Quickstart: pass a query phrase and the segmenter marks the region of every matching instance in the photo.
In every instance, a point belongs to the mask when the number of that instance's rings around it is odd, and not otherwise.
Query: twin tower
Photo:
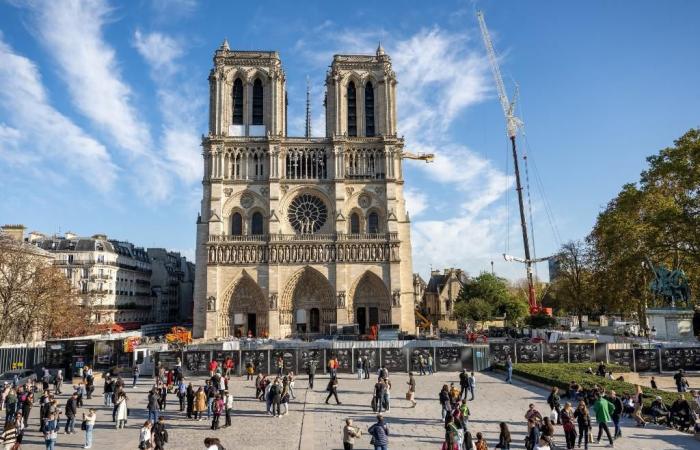
[[[207,339],[246,336],[281,338],[297,336],[318,337],[342,330],[368,334],[377,329],[396,328],[409,332],[415,331],[409,220],[403,196],[402,158],[404,141],[396,133],[396,77],[389,57],[380,46],[374,55],[335,55],[326,78],[325,116],[326,128],[325,138],[287,136],[287,96],[284,71],[277,52],[231,50],[226,41],[214,54],[214,67],[210,74],[210,99],[209,134],[202,141],[204,168],[202,204],[197,229],[194,337]]]

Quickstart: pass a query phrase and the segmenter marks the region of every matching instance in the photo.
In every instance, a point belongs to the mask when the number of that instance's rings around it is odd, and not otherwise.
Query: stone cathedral
[[[209,133],[202,141],[204,166],[203,195],[197,229],[194,337],[208,339],[250,335],[276,338],[329,334],[341,326],[353,324],[365,335],[375,326],[397,325],[402,331],[415,331],[410,226],[403,195],[402,161],[404,141],[397,136],[396,79],[389,57],[380,46],[374,55],[335,55],[326,78],[325,111],[326,137],[309,137],[293,137],[287,135],[287,97],[284,71],[277,51],[232,51],[225,40],[213,58],[214,66],[210,74],[210,104]]]

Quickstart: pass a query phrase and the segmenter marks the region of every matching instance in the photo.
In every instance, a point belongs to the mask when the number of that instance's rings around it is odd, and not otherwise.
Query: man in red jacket
[[[209,367],[210,377],[213,377],[216,372],[217,366],[218,368],[218,363],[216,360],[212,359],[209,364]]]

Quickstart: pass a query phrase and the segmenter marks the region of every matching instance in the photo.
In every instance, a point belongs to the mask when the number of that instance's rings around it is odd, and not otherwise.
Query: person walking
[[[384,395],[386,389],[386,385],[381,377],[377,382],[374,387],[374,398],[373,400],[374,408],[373,408],[375,412],[381,413],[382,411]]]
[[[463,369],[459,374],[459,381],[460,385],[459,400],[467,398],[469,379],[469,375],[467,369]]]
[[[419,370],[419,373],[421,376],[426,374],[425,369],[425,363],[424,358],[422,354],[419,354],[417,361],[418,366]]]
[[[369,379],[370,377],[370,372],[372,368],[372,361],[366,356],[365,355],[362,359],[363,363],[363,366],[365,374],[365,379]]]
[[[444,384],[439,394],[439,400],[441,407],[441,415],[443,421],[446,417],[450,413],[451,409],[450,405],[450,401],[449,386],[446,384]]]
[[[414,377],[413,372],[409,372],[409,378],[407,382],[408,386],[408,390],[406,395],[406,399],[411,402],[412,406],[410,407],[415,408],[417,403],[415,400],[416,382]]]
[[[191,383],[188,383],[186,390],[186,400],[187,404],[186,409],[186,418],[191,419],[193,418],[194,406],[195,396],[195,392],[193,387]]]
[[[94,408],[90,408],[87,414],[83,413],[84,428],[85,434],[85,444],[83,448],[87,449],[91,448],[93,440],[93,431],[97,416]]]
[[[159,396],[157,391],[155,387],[150,390],[147,399],[147,403],[148,419],[152,425],[157,422],[157,421],[160,408],[158,402]]]
[[[364,374],[363,363],[362,358],[358,358],[357,365],[356,369],[357,375],[358,380],[361,380],[363,378]]]
[[[591,424],[589,413],[585,403],[582,399],[579,403],[577,408],[574,412],[574,417],[576,420],[579,428],[578,433],[578,447],[580,448],[583,439],[584,445],[584,449],[587,450],[588,448],[589,436]]]
[[[17,441],[18,436],[15,424],[12,422],[10,422],[5,424],[3,432],[0,438],[0,442],[3,446],[3,450],[13,450]]]
[[[330,374],[331,378],[333,378],[337,377],[337,370],[339,366],[339,363],[337,357],[334,354],[328,362],[328,367]]]
[[[607,423],[611,421],[611,416],[614,411],[614,406],[603,397],[599,395],[593,407],[596,414],[596,419],[599,429],[596,443],[599,443],[604,430],[608,438],[610,447],[614,446],[613,440]]]
[[[641,386],[636,385],[636,391],[634,399],[635,405],[632,417],[633,417],[637,424],[637,426],[645,427],[647,422],[644,419],[642,415],[643,400],[644,396]]]
[[[615,391],[611,389],[610,394],[606,399],[613,404],[614,410],[611,416],[614,426],[614,439],[621,438],[622,434],[620,423],[622,415],[624,408],[621,398],[617,396]]]
[[[115,404],[116,413],[115,411],[115,428],[118,429],[124,428],[126,426],[128,417],[128,408],[127,401],[128,399],[124,392],[120,392],[120,393]]]
[[[148,419],[140,430],[139,438],[139,442],[138,449],[142,450],[152,449],[151,434],[151,430],[152,424]]]
[[[353,426],[353,421],[349,418],[345,420],[346,424],[343,429],[343,444],[344,450],[353,450],[355,442],[355,439],[361,437],[361,432],[359,428]]]
[[[512,384],[513,363],[510,355],[508,355],[505,366],[507,374],[505,381],[510,384]]]
[[[468,381],[468,387],[470,395],[471,398],[468,400],[472,401],[475,399],[475,395],[476,381],[474,372],[472,371],[469,376]]]
[[[283,375],[284,371],[284,360],[282,356],[278,356],[276,359],[277,375],[280,379]]]
[[[224,427],[228,427],[231,426],[231,415],[233,410],[234,404],[234,397],[227,389],[224,393],[224,397],[225,419],[225,423]]]
[[[378,414],[376,423],[369,427],[368,432],[372,437],[371,445],[373,445],[375,450],[388,450],[388,443],[389,429],[387,425],[384,421],[384,417],[380,414]]]
[[[341,403],[338,398],[337,392],[338,382],[337,377],[333,376],[332,376],[327,386],[326,390],[328,393],[328,395],[325,401],[327,405],[332,395],[335,398],[336,404],[340,405]]]
[[[561,420],[565,436],[566,446],[567,449],[574,449],[576,442],[576,428],[574,422],[574,411],[570,402],[566,402],[564,407],[561,412]]]
[[[212,404],[212,410],[213,416],[211,428],[213,430],[218,430],[219,428],[221,415],[224,410],[224,402],[220,394],[216,394]]]
[[[432,354],[429,354],[427,360],[426,364],[428,373],[429,375],[433,375],[433,366],[434,362]]]
[[[160,416],[157,423],[153,426],[151,434],[152,434],[152,439],[154,446],[154,450],[165,450],[165,445],[168,441],[168,434],[165,423],[165,420],[163,416]]]
[[[65,408],[66,421],[65,430],[64,430],[66,434],[75,433],[75,417],[77,413],[78,403],[78,393],[73,393],[71,397],[67,400]]]
[[[46,450],[54,450],[58,434],[58,418],[56,414],[51,414],[47,420],[47,422],[44,427],[44,439]]]
[[[137,384],[139,378],[140,372],[138,365],[135,365],[133,370],[132,373],[132,388],[135,388]]]
[[[288,382],[288,388],[291,399],[296,399],[296,397],[294,391],[296,377],[293,371],[290,371],[287,376]]]
[[[390,395],[392,384],[391,386],[391,382],[388,378],[384,378],[384,383],[386,384],[386,388],[384,394],[384,400],[383,398],[385,408],[387,413],[390,412]]]
[[[177,383],[176,390],[176,394],[178,398],[179,404],[179,408],[180,412],[184,412],[186,407],[187,399],[187,386],[184,380],[180,379]]]
[[[207,410],[207,399],[203,389],[199,387],[195,395],[194,404],[194,419],[200,421],[202,420],[203,412]]]
[[[477,440],[476,439],[475,446],[476,450],[488,450],[488,446],[481,432],[477,432],[476,436]]]
[[[500,431],[499,434],[499,441],[495,448],[498,449],[510,449],[511,441],[511,435],[507,425],[504,421],[499,424]]]
[[[58,369],[56,375],[54,379],[54,390],[58,395],[62,394],[61,389],[63,381],[63,373],[62,369]]]
[[[307,364],[307,371],[308,377],[309,389],[313,390],[314,383],[314,379],[317,367],[317,362],[314,360],[310,360]]]
[[[547,400],[547,402],[553,412],[556,412],[556,424],[559,425],[561,424],[561,408],[559,391],[558,387],[554,386],[551,390],[550,394]]]

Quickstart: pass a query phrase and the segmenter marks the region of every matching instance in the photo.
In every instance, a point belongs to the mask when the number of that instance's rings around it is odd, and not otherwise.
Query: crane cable
[[[510,143],[507,143],[506,148],[505,157],[505,201],[506,217],[505,240],[505,245],[504,254],[509,254],[510,228],[510,209],[509,205],[510,189],[510,173],[509,162],[511,157],[510,152]]]

